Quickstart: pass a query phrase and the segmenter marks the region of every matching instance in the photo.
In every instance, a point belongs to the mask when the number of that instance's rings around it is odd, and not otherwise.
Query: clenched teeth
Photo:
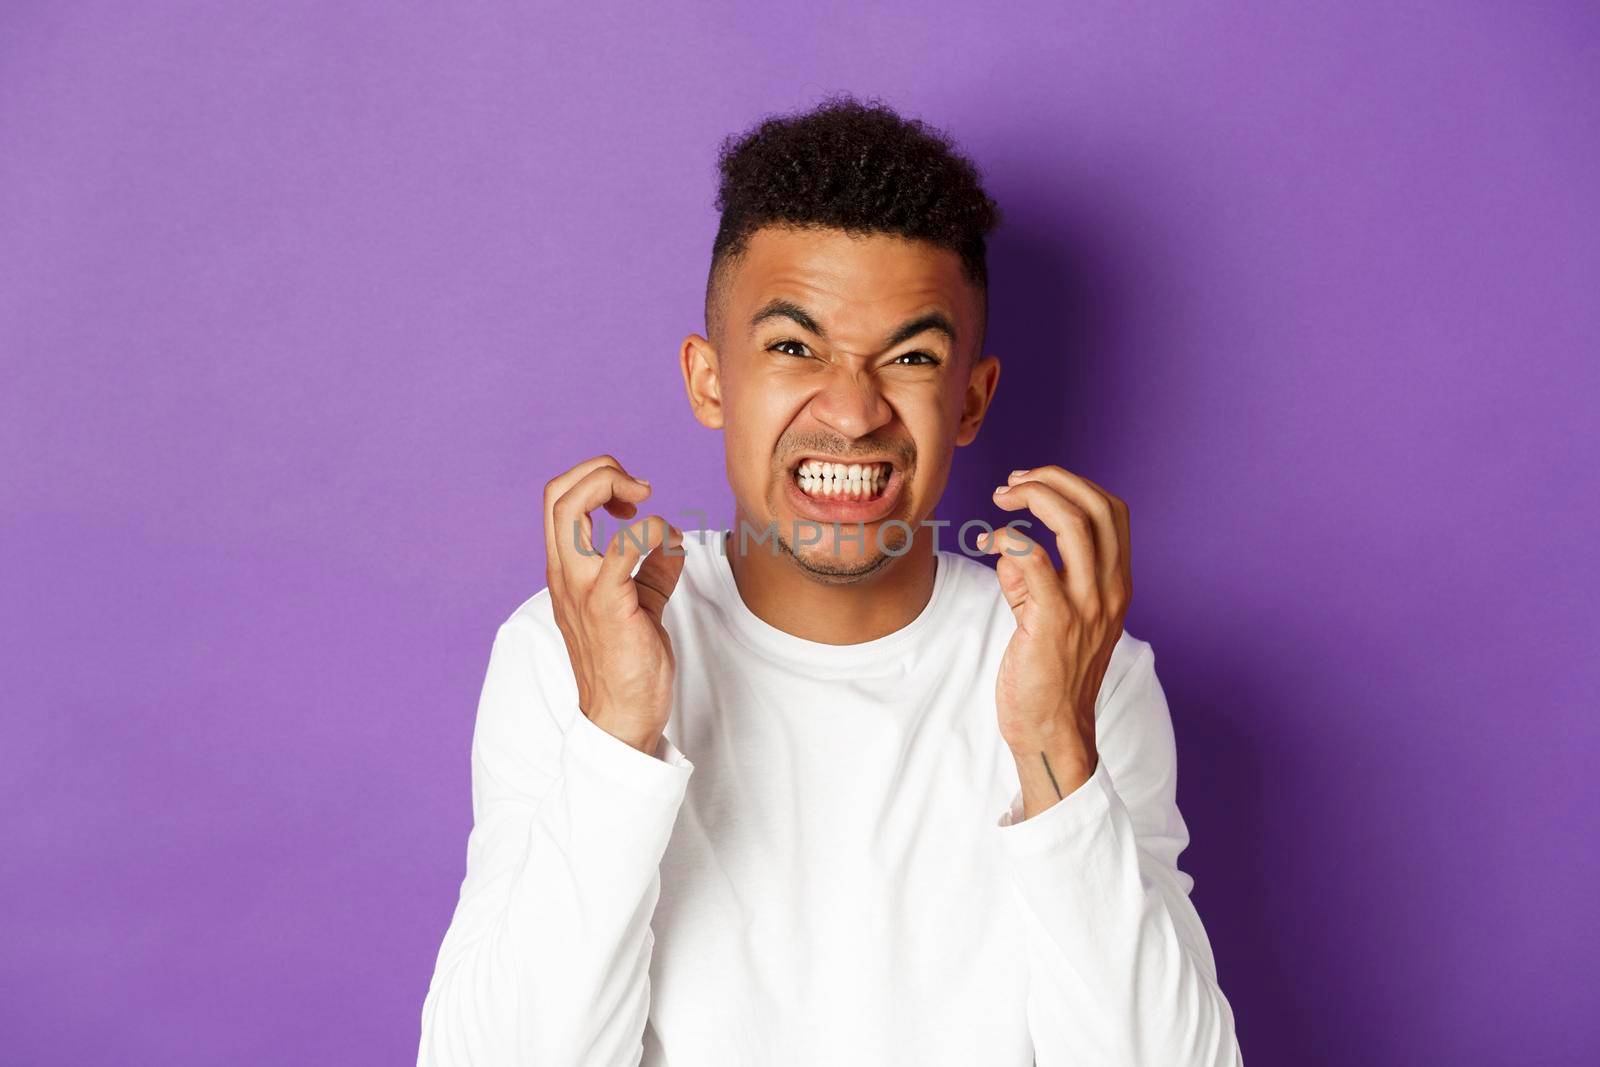
[[[836,499],[868,499],[882,493],[892,473],[892,465],[885,463],[854,464],[823,463],[815,461],[807,461],[798,468],[797,477],[801,490],[809,496]]]

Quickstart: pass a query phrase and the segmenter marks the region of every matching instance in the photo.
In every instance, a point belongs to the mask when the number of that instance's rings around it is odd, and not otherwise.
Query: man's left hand
[[[1002,658],[996,689],[999,728],[1018,765],[1025,819],[1032,817],[1084,784],[1096,769],[1095,704],[1132,595],[1129,513],[1126,503],[1086,478],[1052,465],[1014,472],[993,497],[1005,511],[1030,510],[1053,534],[1064,567],[1059,572],[1042,546],[1013,526],[1001,527],[979,540],[985,551],[999,554],[996,570],[1004,594],[1018,626]]]

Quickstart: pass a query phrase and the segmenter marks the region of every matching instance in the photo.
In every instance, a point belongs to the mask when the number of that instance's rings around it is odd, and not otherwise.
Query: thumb
[[[1031,540],[1010,526],[1004,526],[981,535],[978,544],[985,552],[998,555],[995,570],[1003,595],[1009,606],[1020,621],[1022,609],[1029,599],[1029,590],[1027,576],[1023,567],[1011,552],[1022,546],[1038,547]]]

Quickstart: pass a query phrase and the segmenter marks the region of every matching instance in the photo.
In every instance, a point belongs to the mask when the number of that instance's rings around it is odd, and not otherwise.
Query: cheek
[[[746,451],[753,449],[763,452],[763,460],[770,460],[774,446],[788,428],[792,425],[815,391],[798,382],[777,376],[746,377],[725,392],[725,429],[737,438]]]
[[[795,373],[783,374],[771,365],[755,367],[739,367],[737,373],[730,374],[724,382],[726,397],[732,404],[753,414],[782,407],[786,401],[807,395],[810,390],[806,377]]]
[[[885,390],[885,397],[893,407],[899,420],[905,427],[917,445],[920,459],[930,449],[936,452],[953,438],[960,420],[961,402],[959,395],[952,396],[949,390],[928,383],[913,387],[908,385],[896,390]]]
[[[961,412],[960,396],[944,389],[924,389],[915,393],[907,389],[896,403],[897,411],[915,446],[917,455],[917,470],[911,486],[916,497],[923,501],[937,492],[947,479]]]
[[[746,376],[737,382],[727,384],[724,393],[724,441],[729,477],[739,490],[758,493],[764,490],[771,477],[777,444],[804,408],[809,393],[790,382]]]

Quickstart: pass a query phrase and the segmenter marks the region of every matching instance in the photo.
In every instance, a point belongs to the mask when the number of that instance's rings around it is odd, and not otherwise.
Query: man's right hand
[[[663,611],[684,566],[683,533],[655,514],[618,529],[602,552],[594,546],[590,512],[599,506],[618,519],[631,519],[651,491],[648,483],[627,474],[614,456],[602,455],[580,463],[546,484],[544,498],[547,577],[556,622],[563,635],[575,675],[580,709],[598,727],[652,756],[670,715],[675,665],[670,638],[661,622]],[[637,576],[631,572],[643,555]]]

